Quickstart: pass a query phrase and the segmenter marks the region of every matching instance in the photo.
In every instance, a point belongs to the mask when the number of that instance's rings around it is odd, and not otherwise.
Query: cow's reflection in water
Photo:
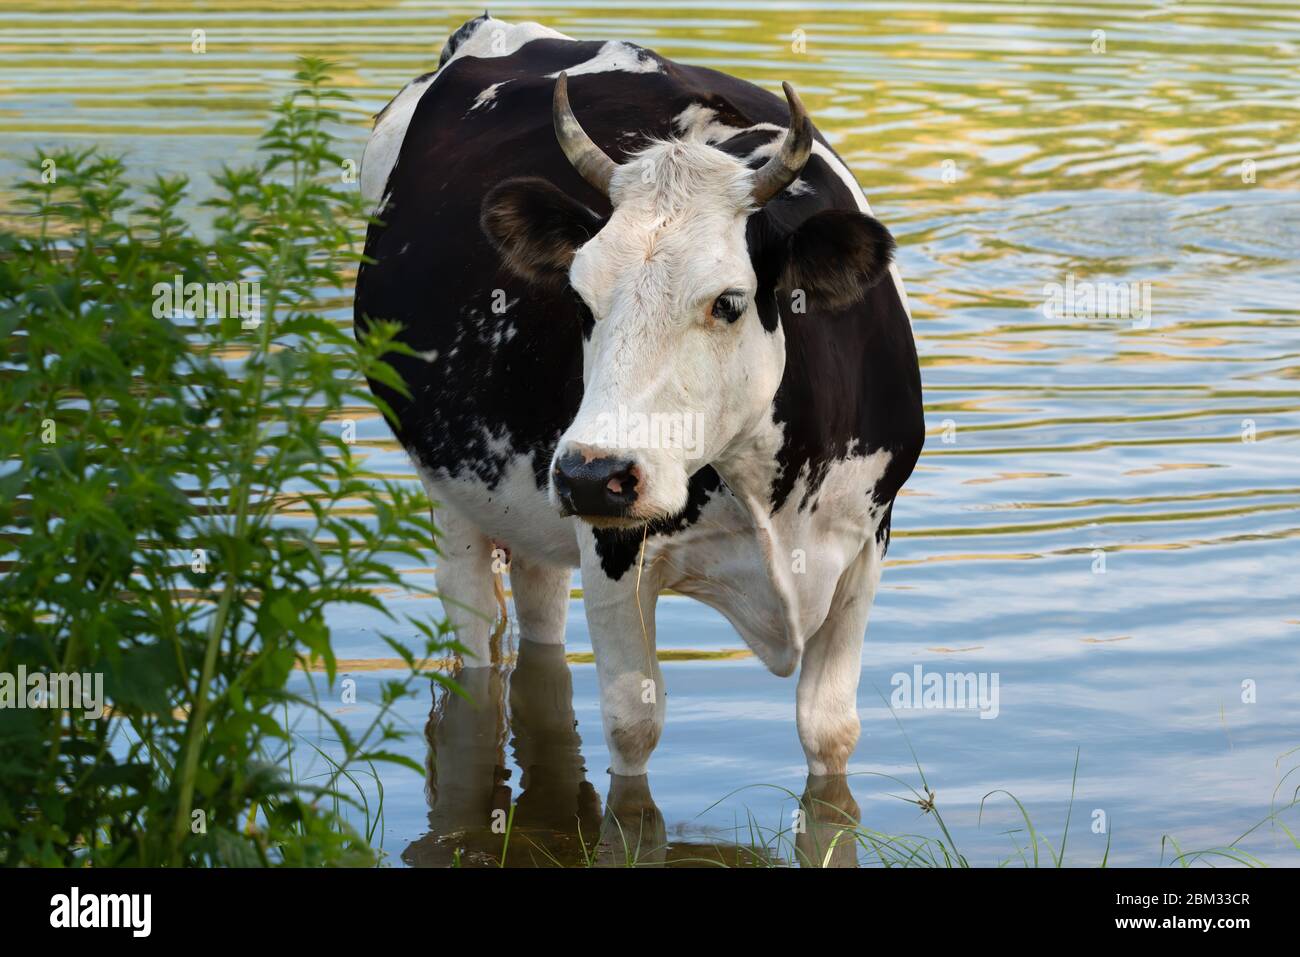
[[[808,778],[803,826],[794,828],[793,855],[788,834],[779,848],[745,848],[719,842],[667,838],[665,819],[653,799],[647,777],[609,776],[610,787],[603,813],[597,788],[588,780],[572,703],[572,680],[564,646],[534,642],[521,638],[514,668],[502,664],[461,670],[455,676],[469,699],[437,689],[427,726],[426,795],[430,808],[428,833],[405,848],[402,861],[413,866],[500,866],[504,849],[505,866],[651,866],[720,863],[743,866],[794,858],[807,865],[855,866],[856,856],[852,835],[834,836],[857,823],[858,810],[843,778]],[[506,758],[507,747],[521,772],[516,796]]]
[[[854,836],[854,830],[860,821],[859,808],[852,794],[845,776],[820,776],[808,775],[799,807],[805,816],[804,826],[795,831],[795,845],[799,861],[806,866],[831,867],[835,868],[856,867],[859,845]]]

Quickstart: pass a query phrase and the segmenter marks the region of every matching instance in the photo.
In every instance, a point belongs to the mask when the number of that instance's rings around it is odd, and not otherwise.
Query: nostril
[[[635,473],[632,467],[629,465],[622,468],[618,468],[610,477],[606,484],[607,491],[614,495],[624,499],[634,498],[637,481]]]

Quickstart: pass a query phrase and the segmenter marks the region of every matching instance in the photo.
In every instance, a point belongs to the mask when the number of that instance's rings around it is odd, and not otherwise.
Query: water
[[[492,5],[496,17],[539,20],[579,38],[631,38],[675,58],[722,68],[771,87],[790,79],[897,237],[921,355],[930,439],[895,511],[893,543],[866,641],[859,705],[864,724],[850,785],[865,828],[937,837],[935,822],[889,774],[920,787],[909,738],[959,848],[975,863],[1019,862],[1020,812],[994,789],[1011,791],[1058,846],[1079,753],[1067,863],[1158,864],[1165,834],[1187,850],[1227,844],[1290,798],[1300,743],[1299,376],[1300,174],[1300,12],[1293,5],[901,3],[744,3]],[[805,770],[793,723],[793,683],[765,673],[714,612],[672,595],[658,605],[670,709],[646,792],[611,794],[582,604],[570,608],[569,664],[504,637],[509,668],[476,678],[479,710],[444,701],[432,729],[442,772],[432,813],[424,781],[408,770],[386,769],[382,843],[393,865],[488,862],[502,842],[485,827],[493,809],[518,801],[508,862],[748,859],[716,845],[759,843],[790,824]],[[445,36],[476,10],[446,4],[217,2],[200,11],[187,4],[4,0],[0,45],[0,200],[31,150],[66,143],[126,151],[141,180],[156,170],[195,176],[247,155],[273,96],[287,89],[295,53],[317,53],[343,62],[342,83],[356,99],[344,136],[358,160],[368,120],[407,79],[432,67]],[[887,709],[893,676],[916,669],[998,676],[998,717],[988,721],[972,709]],[[1150,315],[1121,319],[1045,316],[1045,285],[1073,282],[1149,283]],[[353,612],[335,621],[339,655],[359,686],[359,702],[339,715],[359,729],[370,718],[386,655],[373,617]],[[645,812],[643,846],[586,849],[608,801]],[[410,477],[410,467],[378,419],[361,426],[362,445],[382,471]],[[1300,864],[1300,852],[1280,829],[1264,825],[1239,845],[1269,864]],[[423,765],[432,700],[426,694],[398,711],[414,733],[400,747]],[[393,610],[436,616],[436,601],[393,593]],[[785,861],[808,851],[807,838],[776,842]],[[190,53],[193,29],[206,30],[207,53]],[[429,585],[430,568],[409,569],[412,585]]]

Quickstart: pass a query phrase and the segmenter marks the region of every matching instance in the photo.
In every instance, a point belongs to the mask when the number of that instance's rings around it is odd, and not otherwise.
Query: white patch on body
[[[384,191],[390,173],[397,160],[409,124],[420,99],[438,74],[423,79],[410,82],[403,88],[380,116],[363,151],[360,176],[360,188],[363,197],[372,204],[377,203]]]
[[[439,71],[463,57],[485,58],[510,56],[525,44],[537,39],[559,39],[568,40],[572,38],[549,27],[533,22],[510,23],[490,17],[480,22],[472,34],[463,40]]]
[[[647,73],[660,72],[659,62],[639,48],[621,41],[609,41],[604,43],[596,55],[589,60],[546,75],[552,78],[558,77],[560,72],[565,72],[570,76],[618,71],[634,73]]]
[[[489,111],[495,107],[496,103],[496,95],[500,88],[511,81],[507,80],[492,84],[478,94],[467,113],[472,113],[484,107]]]
[[[547,500],[546,491],[537,489],[531,455],[519,454],[511,458],[495,488],[489,488],[467,471],[461,473],[469,477],[450,477],[427,469],[417,461],[417,469],[432,498],[452,505],[462,514],[470,518],[485,535],[508,546],[512,552],[540,562],[573,568],[580,564],[576,532],[577,519],[562,517]],[[498,449],[510,449],[509,438],[495,438],[490,443]]]

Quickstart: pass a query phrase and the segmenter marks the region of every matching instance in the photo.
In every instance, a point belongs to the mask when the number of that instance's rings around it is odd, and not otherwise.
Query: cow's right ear
[[[594,236],[604,224],[598,215],[569,196],[547,180],[535,177],[521,177],[505,180],[490,190],[483,200],[480,220],[482,228],[509,270],[527,281],[557,288],[567,283],[567,274],[577,249]]]

